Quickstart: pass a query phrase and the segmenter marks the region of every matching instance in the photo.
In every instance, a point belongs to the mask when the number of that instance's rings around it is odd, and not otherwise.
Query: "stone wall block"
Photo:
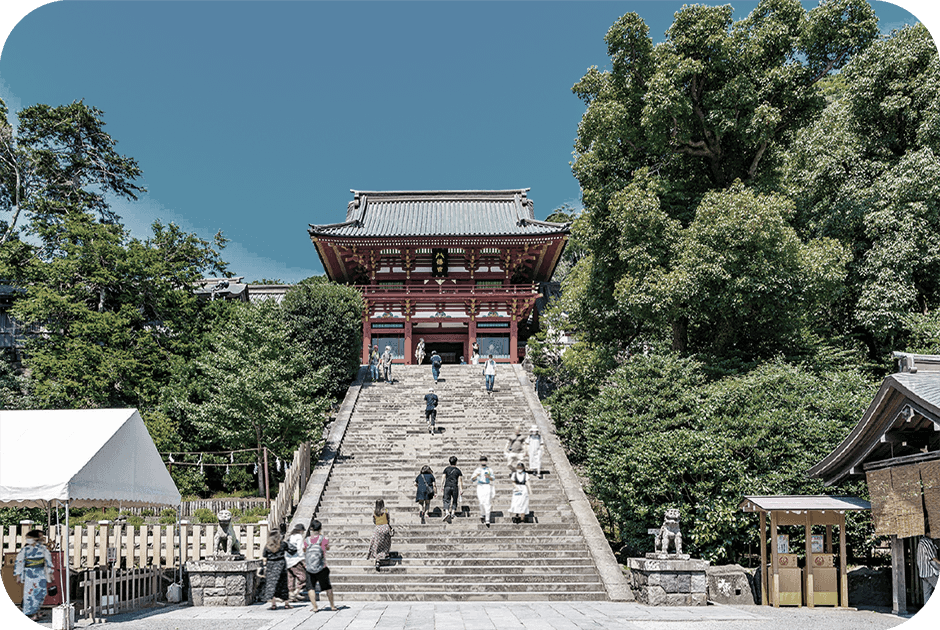
[[[685,593],[690,593],[694,591],[692,591],[691,582],[692,574],[684,572],[676,575],[677,583],[677,587],[676,592]]]
[[[659,573],[660,582],[666,594],[679,592],[678,577],[676,573]]]
[[[243,598],[246,591],[246,577],[243,575],[230,575],[225,577],[225,591],[227,596],[242,596]]]
[[[690,591],[693,593],[707,593],[707,578],[705,575],[695,574],[690,574]]]
[[[691,605],[698,606],[707,606],[707,595],[704,593],[697,593],[693,592],[691,595]]]
[[[658,586],[654,586],[645,588],[647,604],[650,605],[662,605],[666,604],[667,598],[666,600],[667,595],[664,589]]]
[[[686,593],[667,593],[665,597],[666,597],[665,605],[672,606],[687,606],[691,605],[691,595]]]

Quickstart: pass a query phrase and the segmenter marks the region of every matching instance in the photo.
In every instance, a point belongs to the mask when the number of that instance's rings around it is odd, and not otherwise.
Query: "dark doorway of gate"
[[[432,351],[436,351],[441,357],[444,364],[459,364],[460,358],[464,353],[464,344],[457,342],[430,342],[426,344],[426,355],[424,361],[425,364],[429,364]]]

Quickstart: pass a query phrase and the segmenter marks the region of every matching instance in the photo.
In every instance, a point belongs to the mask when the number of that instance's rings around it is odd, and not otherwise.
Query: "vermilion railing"
[[[364,294],[391,295],[443,295],[450,294],[494,296],[520,295],[528,297],[538,293],[537,285],[533,284],[513,285],[509,287],[484,287],[465,285],[443,284],[439,285],[430,283],[426,285],[354,285],[355,288]]]

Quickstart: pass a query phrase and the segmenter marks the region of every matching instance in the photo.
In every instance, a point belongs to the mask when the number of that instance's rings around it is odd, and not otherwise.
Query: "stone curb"
[[[311,475],[302,497],[295,510],[289,526],[289,532],[299,522],[307,528],[315,515],[332,471],[333,465],[337,456],[357,402],[362,385],[369,373],[369,366],[361,366],[355,380],[350,386],[337,414],[336,420]]]
[[[513,368],[524,393],[528,405],[545,440],[545,444],[567,498],[571,506],[608,595],[610,601],[632,602],[635,598],[611,549],[582,488],[581,483],[571,466],[556,434],[552,423],[536,395],[521,364],[513,364]]]

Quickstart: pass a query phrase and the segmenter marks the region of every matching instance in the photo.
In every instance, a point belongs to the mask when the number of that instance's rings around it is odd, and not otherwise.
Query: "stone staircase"
[[[440,382],[435,386],[428,366],[393,366],[393,383],[363,383],[316,513],[331,541],[328,562],[337,596],[343,601],[422,600],[607,600],[607,592],[547,449],[543,456],[543,479],[530,479],[530,506],[532,523],[512,524],[508,511],[511,495],[509,473],[502,452],[514,426],[521,426],[526,434],[535,420],[514,369],[500,365],[494,393],[484,391],[481,366],[444,366]],[[385,499],[396,532],[391,563],[378,572],[366,557],[373,530],[371,512],[378,498]],[[440,517],[442,471],[453,454],[465,476],[464,511],[449,525]],[[475,490],[469,480],[481,454],[487,455],[498,480],[492,514],[494,522],[489,528],[480,523]],[[415,497],[414,479],[423,465],[429,465],[438,481],[438,493],[432,502],[432,513],[422,525]],[[436,435],[429,434],[425,426],[423,396],[432,385],[439,397]]]

